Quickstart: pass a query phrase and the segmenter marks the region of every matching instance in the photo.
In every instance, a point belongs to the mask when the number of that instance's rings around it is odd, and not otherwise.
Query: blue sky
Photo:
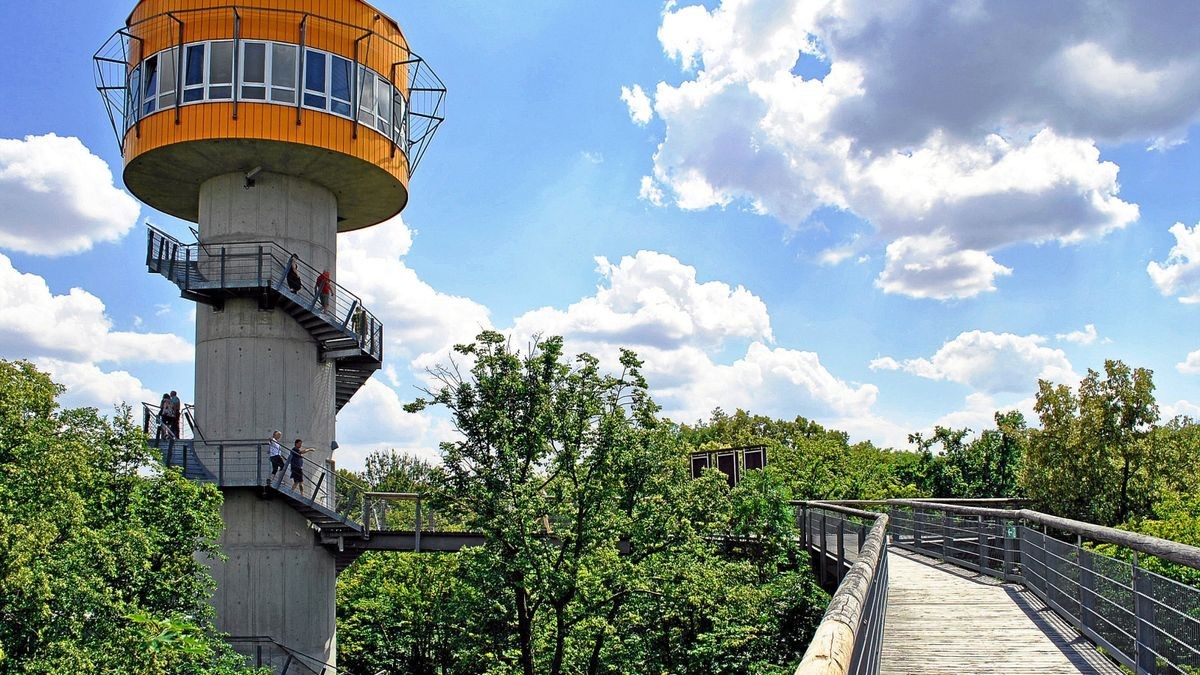
[[[1038,377],[1072,384],[1111,357],[1154,370],[1162,416],[1200,415],[1200,156],[1195,143],[1200,110],[1200,13],[1194,3],[1089,3],[995,2],[815,2],[743,0],[701,4],[644,2],[404,3],[379,1],[449,88],[447,118],[411,182],[412,199],[400,219],[339,238],[339,281],[364,297],[388,327],[387,365],[339,416],[339,462],[353,468],[370,449],[399,448],[428,456],[450,432],[443,417],[399,412],[451,346],[490,326],[524,343],[532,333],[565,334],[569,347],[613,359],[621,345],[640,352],[657,398],[672,419],[694,421],[715,407],[812,418],[878,444],[904,446],[906,434],[941,424],[983,430],[996,409],[1030,409]],[[69,387],[67,402],[110,409],[114,401],[150,400],[169,388],[191,398],[195,308],[143,267],[145,220],[185,238],[188,224],[131,202],[120,182],[121,158],[93,84],[91,55],[127,15],[131,4],[68,2],[34,8],[1,5],[0,96],[0,357],[34,359]]]

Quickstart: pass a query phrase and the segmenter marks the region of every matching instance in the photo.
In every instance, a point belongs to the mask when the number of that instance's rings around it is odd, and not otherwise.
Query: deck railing
[[[146,261],[149,269],[170,279],[184,291],[198,296],[207,293],[256,290],[280,295],[357,337],[360,347],[378,360],[383,360],[383,325],[371,312],[367,311],[359,297],[331,280],[331,293],[324,299],[316,290],[316,282],[321,273],[299,258],[295,258],[301,283],[298,291],[293,291],[287,284],[288,265],[292,260],[292,253],[273,242],[201,243],[184,244],[153,226],[148,226]]]
[[[1194,570],[1200,570],[1200,548],[1135,533],[1057,517],[1029,510],[996,509],[900,500],[887,502],[892,523],[892,545],[933,557],[1005,580],[1021,583],[1120,664],[1140,675],[1165,673],[1200,674],[1200,589],[1152,572],[1143,566],[1147,555]],[[1094,544],[1112,544],[1129,551],[1129,561],[1099,553]]]
[[[823,584],[835,578],[839,584],[797,671],[796,675],[835,674],[873,675],[879,672],[887,597],[888,571],[887,551],[888,515],[835,504],[816,502],[795,502],[805,549],[817,556],[814,564]]]
[[[265,442],[240,440],[178,441],[163,444],[164,465],[181,468],[185,476],[200,482],[209,482],[221,487],[271,487],[290,494],[303,501],[331,511],[353,522],[358,522],[362,502],[360,496],[368,491],[363,484],[342,472],[337,472],[332,462],[318,462],[302,456],[303,480],[298,488],[294,490],[289,458],[291,449],[285,446],[282,456],[286,465],[272,476],[272,467],[269,458],[269,445]]]
[[[268,636],[230,636],[227,641],[246,658],[247,665],[258,668],[267,667],[274,673],[280,675],[333,675],[339,672],[337,668],[317,657],[302,653],[279,642]]]

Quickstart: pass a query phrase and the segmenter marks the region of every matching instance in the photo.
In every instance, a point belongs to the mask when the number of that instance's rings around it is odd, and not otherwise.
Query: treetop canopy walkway
[[[1200,590],[1153,571],[1169,563],[1200,572],[1200,548],[1015,507],[1012,500],[886,500],[843,502],[794,501],[803,546],[821,583],[836,590],[796,675],[836,675],[888,673],[1121,673],[1119,665],[1137,674],[1200,674]],[[263,499],[282,499],[308,519],[318,542],[334,554],[340,571],[367,550],[422,552],[453,551],[485,543],[480,533],[440,531],[421,494],[375,492],[333,466],[303,459],[303,482],[294,490],[289,469],[272,477],[267,442],[167,437],[154,441],[168,466],[180,467],[186,477],[226,488],[254,488]]]
[[[796,674],[901,673],[1120,673],[1119,665],[1137,674],[1200,674],[1200,590],[1147,569],[1165,562],[1200,571],[1200,548],[1131,532],[1061,518],[1025,509],[1001,509],[926,500],[890,500],[873,502],[798,502],[803,541],[823,582],[833,577],[840,584]],[[1115,545],[1117,557],[1096,550],[1102,544]]]

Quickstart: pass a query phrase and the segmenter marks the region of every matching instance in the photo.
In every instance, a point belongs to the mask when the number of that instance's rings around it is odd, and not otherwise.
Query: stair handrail
[[[382,324],[374,314],[367,309],[359,296],[330,278],[329,283],[331,289],[330,298],[334,323],[340,323],[343,330],[348,328],[359,338],[360,344],[370,344],[377,345],[379,349],[366,349],[373,354],[378,351],[377,357],[382,361]],[[280,293],[286,285],[286,276],[292,252],[273,242],[263,242],[263,246],[268,246],[273,270],[278,270],[280,275],[277,279],[272,272],[271,277]],[[315,311],[320,302],[320,298],[316,292],[316,282],[322,273],[297,255],[296,260],[301,281],[301,294],[307,289],[313,293],[309,306],[310,311]],[[354,326],[356,312],[360,311],[361,326]],[[255,245],[260,242],[247,242]]]
[[[276,647],[288,658],[288,664],[293,660],[299,660],[306,668],[315,673],[334,673],[341,672],[334,666],[315,656],[310,655],[288,646],[269,636],[264,635],[250,636],[231,636],[226,639],[231,645],[246,644],[258,646],[269,645]],[[257,652],[255,659],[261,659],[261,652]],[[274,664],[256,663],[255,666],[270,665]],[[250,655],[242,654],[249,659]]]
[[[310,312],[317,313],[320,297],[315,291],[316,281],[322,273],[297,255],[296,260],[301,282],[301,292],[293,293],[286,285],[287,266],[294,253],[272,241],[240,241],[220,245],[221,251],[215,252],[216,244],[198,240],[193,244],[186,244],[147,221],[148,238],[146,263],[151,270],[173,279],[174,265],[179,262],[199,264],[201,250],[211,259],[223,260],[230,255],[240,257],[246,255],[239,253],[227,254],[226,248],[253,249],[251,255],[259,258],[254,286],[272,288],[279,294],[289,293],[302,305],[307,304]],[[383,360],[383,323],[366,308],[360,297],[331,278],[330,308],[320,308],[330,316],[328,322],[355,338],[360,348],[379,360]]]

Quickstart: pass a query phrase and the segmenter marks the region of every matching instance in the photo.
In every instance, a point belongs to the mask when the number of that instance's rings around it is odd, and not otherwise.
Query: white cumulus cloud
[[[944,236],[904,237],[889,244],[886,250],[886,265],[875,284],[886,293],[896,293],[918,298],[931,298],[941,300],[972,297],[981,293],[995,291],[995,277],[1010,275],[1013,270],[998,263],[987,253],[976,250],[956,250],[953,240]]]
[[[443,361],[454,344],[468,342],[483,329],[491,327],[488,308],[468,298],[441,293],[424,281],[402,260],[412,246],[413,234],[399,215],[386,223],[339,236],[338,282],[361,297],[365,307],[384,323],[385,331],[385,355],[391,362],[404,361],[416,372]]]
[[[415,388],[407,399],[403,398],[393,389],[375,378],[371,378],[338,414],[338,463],[347,469],[361,469],[369,453],[376,451],[398,450],[432,463],[440,462],[437,450],[439,442],[454,439],[454,433],[448,422],[429,412],[409,414],[402,409],[403,404],[417,395]]]
[[[106,313],[104,303],[96,296],[79,288],[73,288],[65,295],[54,295],[44,279],[38,275],[22,273],[14,268],[9,258],[0,253],[0,296],[7,299],[0,307],[0,355],[9,358],[26,358],[37,356],[76,362],[142,362],[183,363],[193,359],[193,346],[181,337],[167,333],[144,333],[113,330],[113,323]]]
[[[1093,344],[1098,338],[1098,332],[1093,324],[1086,324],[1082,330],[1074,331],[1063,334],[1056,334],[1056,339],[1077,344],[1088,345]]]
[[[1200,375],[1200,349],[1187,354],[1184,360],[1176,365],[1176,369],[1180,372],[1186,374],[1195,374]]]
[[[890,357],[879,358],[871,362],[872,369],[900,370],[928,379],[956,382],[988,394],[1007,392],[1023,393],[1035,390],[1038,378],[1060,383],[1073,383],[1079,380],[1065,354],[1061,350],[1044,347],[1045,338],[1037,335],[1020,336],[1009,333],[996,333],[976,330],[962,333],[946,343],[930,358],[907,359],[900,361]]]
[[[48,373],[55,382],[64,386],[65,391],[59,403],[66,407],[95,407],[103,414],[111,413],[115,405],[126,404],[131,406],[135,417],[140,414],[139,402],[157,403],[160,397],[149,389],[136,377],[124,370],[104,371],[92,363],[73,362],[44,357],[34,359],[33,363],[39,369]]]
[[[621,88],[620,98],[628,107],[630,117],[632,121],[640,126],[644,126],[650,122],[653,116],[652,104],[648,96],[640,85],[635,84],[632,88],[623,86]]]
[[[678,83],[660,82],[655,89],[653,111],[664,123],[663,136],[639,192],[644,200],[693,209],[739,205],[799,228],[818,207],[848,210],[874,226],[874,241],[890,251],[876,285],[886,292],[943,300],[972,297],[995,288],[995,277],[1013,272],[992,257],[1002,247],[1053,242],[1066,246],[1101,237],[1138,219],[1138,206],[1119,198],[1118,165],[1101,159],[1098,143],[1145,140],[1163,148],[1184,138],[1188,126],[1200,118],[1200,54],[1186,46],[1194,42],[1195,12],[1183,4],[1005,2],[946,4],[933,0],[806,2],[799,0],[725,0],[712,8],[668,2],[658,35],[665,54],[679,62],[683,75]],[[799,56],[828,63],[828,72],[816,79],[793,74]],[[822,258],[831,264],[849,258],[837,245]]]
[[[136,222],[141,207],[131,196],[114,186],[112,173],[105,162],[90,152],[79,139],[48,134],[43,136],[27,136],[23,139],[0,139],[0,247],[31,254],[56,256],[77,253],[90,249],[95,243],[117,240],[126,234]]]
[[[1168,258],[1161,264],[1152,260],[1147,267],[1147,272],[1163,296],[1178,296],[1180,303],[1191,304],[1200,303],[1200,223],[1190,229],[1181,223],[1175,223],[1168,231],[1176,237],[1176,243],[1169,252]]]
[[[726,338],[742,337],[773,341],[768,313],[763,301],[742,286],[732,287],[720,281],[698,282],[695,269],[666,254],[642,250],[613,264],[603,257],[596,257],[597,270],[608,283],[594,294],[562,310],[546,307],[527,313],[516,320],[514,327],[518,334],[543,333],[634,347],[672,348],[686,343],[718,347]]]
[[[518,317],[508,332],[519,344],[530,335],[564,335],[568,350],[594,353],[606,367],[616,368],[620,347],[632,348],[645,363],[644,373],[665,415],[681,422],[707,418],[715,406],[730,410],[740,407],[760,413],[790,417],[799,414],[818,420],[860,421],[854,428],[866,431],[869,412],[879,392],[874,385],[850,383],[832,374],[814,352],[772,346],[773,336],[766,304],[747,289],[717,281],[699,281],[695,269],[668,255],[651,251],[642,251],[613,263],[599,256],[597,270],[605,282],[592,294],[563,309],[544,307]],[[883,428],[878,420],[869,424],[871,431]]]

